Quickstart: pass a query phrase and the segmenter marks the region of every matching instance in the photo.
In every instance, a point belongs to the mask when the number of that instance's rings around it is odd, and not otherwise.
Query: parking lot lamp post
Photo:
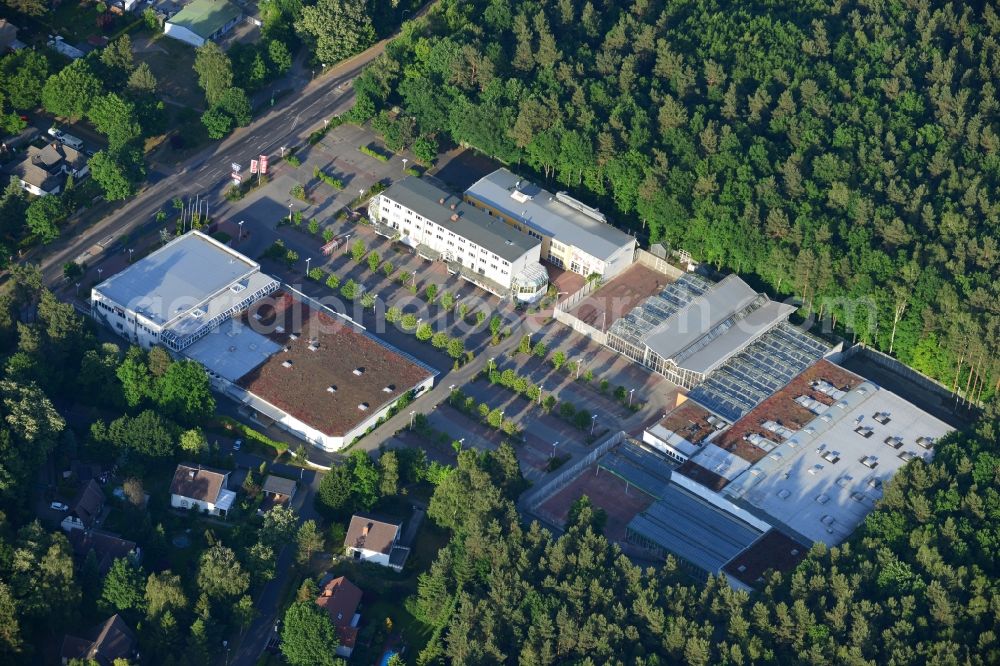
[[[405,172],[406,168],[406,164],[408,160],[407,158],[402,158],[403,171]]]
[[[628,404],[630,408],[631,407],[633,394],[635,390],[634,388],[629,390],[629,402]]]
[[[410,429],[414,428],[413,427],[415,414],[415,410],[411,410],[410,415]]]
[[[129,248],[128,253],[129,251],[129,262],[131,265],[133,258],[134,248]]]
[[[592,416],[592,424],[590,434],[593,435],[596,423],[597,415],[595,414],[593,415]]]
[[[556,450],[559,443],[559,441],[554,441],[553,444],[552,458],[556,458]]]
[[[103,274],[103,269],[101,268],[97,268],[97,270],[99,277],[99,281],[101,280],[102,272]]]
[[[582,363],[579,359],[575,361],[576,365],[576,379],[579,380],[580,376],[580,371]]]
[[[242,219],[238,224],[239,233],[238,236],[238,242],[242,240],[242,231],[244,223]]]
[[[76,290],[76,294],[78,297],[79,293],[79,289],[81,285],[81,283],[77,282],[76,284],[75,282]]]
[[[310,268],[311,257],[306,259],[306,274],[308,277]]]
[[[293,205],[290,201],[288,205],[289,211],[288,220],[290,225],[292,221],[292,209]]]
[[[544,392],[544,388],[540,383],[539,387],[538,400],[539,407],[542,403],[542,396]]]
[[[491,357],[489,360],[488,364],[488,368],[489,372],[492,372],[494,368],[494,361],[495,357]]]

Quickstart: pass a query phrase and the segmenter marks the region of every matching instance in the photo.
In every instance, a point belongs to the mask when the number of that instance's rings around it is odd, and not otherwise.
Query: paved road
[[[155,213],[162,208],[170,212],[170,201],[176,196],[183,197],[209,193],[209,215],[213,201],[218,204],[219,193],[228,180],[231,162],[239,162],[246,167],[250,159],[260,154],[278,154],[282,146],[301,144],[304,137],[321,125],[323,120],[347,110],[353,102],[353,89],[349,84],[367,64],[383,52],[386,42],[382,41],[364,52],[332,68],[324,75],[276,103],[275,107],[246,127],[237,130],[225,140],[209,147],[185,161],[171,173],[158,176],[134,197],[121,204],[101,220],[82,230],[72,229],[61,241],[42,249],[44,256],[30,255],[25,260],[40,263],[46,283],[52,284],[61,280],[63,263],[75,260],[91,247],[109,238],[118,239],[139,227],[153,222]],[[79,225],[87,225],[89,215],[96,215],[99,211],[88,211]],[[103,206],[99,212],[106,213]]]

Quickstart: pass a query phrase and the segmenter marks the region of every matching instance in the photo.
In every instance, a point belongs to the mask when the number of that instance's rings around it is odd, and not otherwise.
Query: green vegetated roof
[[[236,5],[225,0],[194,0],[175,15],[169,19],[170,23],[184,27],[203,38],[207,38],[229,22],[242,14],[242,10]]]

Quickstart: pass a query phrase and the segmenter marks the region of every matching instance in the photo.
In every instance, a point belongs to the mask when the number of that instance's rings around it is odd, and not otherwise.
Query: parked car
[[[54,510],[63,512],[68,511],[69,507],[65,504],[57,501],[50,502],[50,508]]]
[[[62,131],[57,128],[58,127],[53,126],[48,130],[48,134],[53,137],[57,139],[61,139],[64,135]]]

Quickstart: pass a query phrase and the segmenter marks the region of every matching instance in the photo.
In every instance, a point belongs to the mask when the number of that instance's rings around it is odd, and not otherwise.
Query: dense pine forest
[[[1000,18],[991,3],[859,0],[771,0],[736,2],[717,0],[441,0],[437,10],[408,29],[356,83],[358,120],[370,119],[392,144],[454,141],[476,147],[553,188],[566,189],[597,205],[644,241],[661,242],[719,268],[754,276],[771,292],[801,298],[804,312],[828,315],[843,333],[874,345],[973,397],[989,396],[1000,384],[1000,201],[997,196],[1000,167],[997,84],[1000,73]]]
[[[458,467],[437,486],[428,515],[455,534],[427,574],[421,576],[418,595],[409,604],[415,616],[435,628],[434,638],[415,663],[492,664],[713,664],[805,663],[810,664],[994,664],[1000,662],[1000,587],[996,554],[1000,541],[1000,432],[995,408],[974,433],[954,434],[942,442],[933,463],[911,462],[887,486],[884,501],[848,543],[830,550],[818,544],[797,570],[784,577],[773,573],[764,589],[752,597],[715,578],[696,586],[669,560],[663,568],[643,570],[635,566],[601,535],[602,517],[585,500],[578,503],[568,532],[557,538],[536,524],[521,526],[507,488],[516,488],[511,472],[470,451],[461,452]]]

